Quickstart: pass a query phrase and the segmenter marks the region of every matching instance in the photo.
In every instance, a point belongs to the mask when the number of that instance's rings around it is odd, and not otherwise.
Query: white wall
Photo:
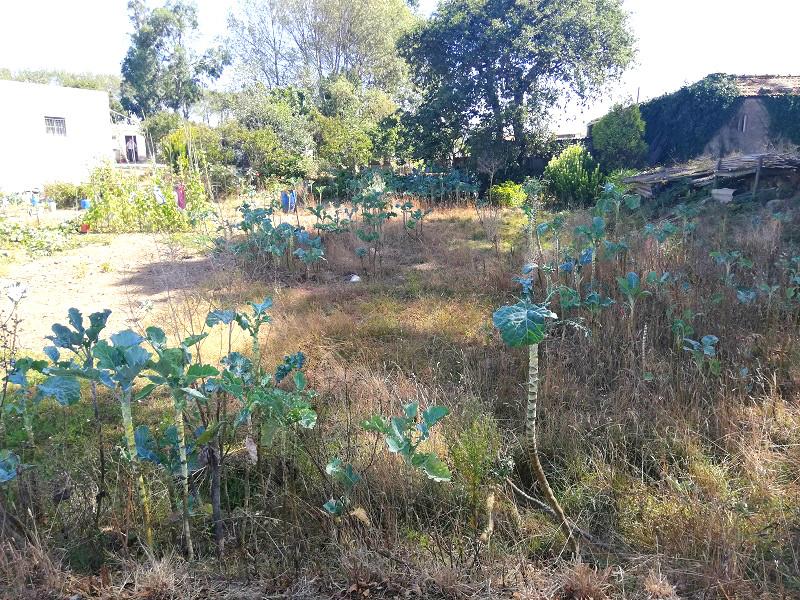
[[[25,191],[54,181],[66,181],[77,183],[85,181],[91,169],[104,161],[114,159],[108,96],[107,92],[0,80],[0,190],[7,192]],[[46,134],[45,116],[65,118],[66,137]]]

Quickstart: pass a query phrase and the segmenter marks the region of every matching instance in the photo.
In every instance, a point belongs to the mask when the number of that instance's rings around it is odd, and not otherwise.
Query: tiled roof
[[[751,75],[743,75],[739,76],[734,76],[741,95],[746,97],[767,96],[773,96],[789,94],[792,95],[800,95],[800,76]]]

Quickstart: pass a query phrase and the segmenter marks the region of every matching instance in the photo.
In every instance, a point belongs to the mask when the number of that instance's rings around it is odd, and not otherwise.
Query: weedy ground
[[[624,216],[612,237],[625,237],[630,248],[625,256],[597,262],[597,288],[618,302],[594,316],[579,308],[553,307],[566,322],[555,327],[542,347],[539,446],[551,482],[568,515],[603,544],[584,543],[581,561],[570,559],[561,533],[548,517],[510,488],[500,467],[515,462],[509,478],[534,497],[536,492],[519,446],[523,425],[527,353],[505,348],[490,324],[493,309],[516,293],[512,278],[520,272],[526,251],[520,213],[504,211],[497,247],[488,238],[473,208],[439,208],[426,219],[424,235],[417,239],[395,222],[388,223],[382,263],[376,273],[363,273],[352,235],[326,236],[327,263],[311,271],[262,273],[257,280],[244,275],[234,260],[222,256],[203,285],[175,283],[170,302],[162,315],[176,332],[197,332],[209,307],[233,306],[270,293],[276,306],[263,354],[275,363],[298,348],[308,355],[308,382],[317,392],[318,427],[284,435],[275,443],[260,472],[247,469],[245,448],[230,455],[225,468],[226,555],[216,559],[205,506],[195,509],[198,560],[188,565],[168,540],[179,539],[180,520],[173,507],[174,481],[162,472],[148,471],[159,541],[155,557],[146,557],[135,535],[135,493],[118,450],[111,454],[110,495],[99,536],[91,525],[97,470],[88,402],[66,409],[48,405],[37,417],[38,448],[24,462],[40,465],[14,489],[14,505],[35,524],[42,545],[21,551],[8,546],[0,556],[0,575],[8,598],[68,597],[129,598],[564,598],[800,598],[800,312],[773,299],[742,302],[709,252],[738,249],[754,263],[734,271],[742,286],[779,278],[780,261],[800,254],[800,211],[788,201],[781,221],[762,206],[703,206],[696,231],[660,242],[642,233],[645,222],[670,216],[647,208]],[[374,414],[397,414],[407,401],[448,406],[452,412],[431,442],[453,471],[452,484],[435,484],[409,469],[357,423]],[[331,456],[341,456],[365,476],[348,516],[335,521],[319,507],[335,491],[320,472]],[[676,283],[649,287],[631,319],[615,279],[630,271],[672,273]],[[684,316],[694,337],[718,336],[718,373],[692,360],[674,326]],[[135,407],[134,419],[159,427],[168,401],[155,398]],[[101,401],[108,446],[116,445],[122,434],[112,399]],[[211,361],[227,352],[225,336],[211,336],[204,345],[204,358]],[[574,226],[592,219],[586,211],[568,212],[563,247],[569,244]],[[11,420],[6,440],[22,449],[24,436]],[[255,501],[246,509],[240,504],[248,472]],[[192,483],[201,492],[209,484],[202,470]],[[552,256],[553,241],[544,239],[543,253]]]

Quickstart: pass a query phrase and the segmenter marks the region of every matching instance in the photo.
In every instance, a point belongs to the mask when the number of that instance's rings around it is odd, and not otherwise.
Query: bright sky
[[[644,100],[678,88],[714,72],[745,74],[800,74],[800,54],[797,50],[797,24],[800,20],[800,3],[792,0],[623,0],[632,15],[632,26],[639,40],[637,65],[598,102],[585,109],[570,107],[560,120],[559,131],[581,132],[589,119],[602,115],[613,102],[638,96]],[[58,69],[78,72],[117,73],[128,45],[129,22],[126,11],[127,0],[0,0],[0,67],[13,69]],[[236,0],[198,0],[201,41],[209,41],[225,33],[227,13]],[[421,11],[427,15],[436,4],[436,0],[421,0]]]

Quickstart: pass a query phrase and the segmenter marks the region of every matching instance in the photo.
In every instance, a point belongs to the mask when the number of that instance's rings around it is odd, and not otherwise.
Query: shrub
[[[114,232],[174,232],[187,230],[207,216],[211,210],[200,175],[183,164],[177,177],[173,175],[166,169],[159,169],[144,178],[122,172],[109,165],[97,168],[91,174],[89,187],[93,201],[84,219],[95,231]],[[186,209],[178,208],[174,187],[180,180],[186,187]],[[156,187],[163,196],[163,200],[156,195]]]
[[[511,181],[506,181],[491,187],[490,194],[491,201],[503,207],[519,207],[525,202],[526,194],[522,185]]]
[[[595,154],[605,172],[626,168],[634,168],[642,165],[646,157],[647,145],[644,139],[645,127],[638,105],[634,105],[627,107],[617,103],[610,112],[595,123],[592,129],[592,141]]]
[[[82,184],[78,185],[67,182],[54,182],[45,185],[43,191],[44,197],[54,200],[58,208],[76,208],[80,199],[87,198],[89,193],[88,187]]]
[[[587,205],[593,201],[603,180],[599,165],[594,160],[589,152],[582,145],[571,145],[565,149],[557,156],[550,160],[544,171],[544,177],[549,183],[550,192],[555,196],[560,203],[571,205]]]

